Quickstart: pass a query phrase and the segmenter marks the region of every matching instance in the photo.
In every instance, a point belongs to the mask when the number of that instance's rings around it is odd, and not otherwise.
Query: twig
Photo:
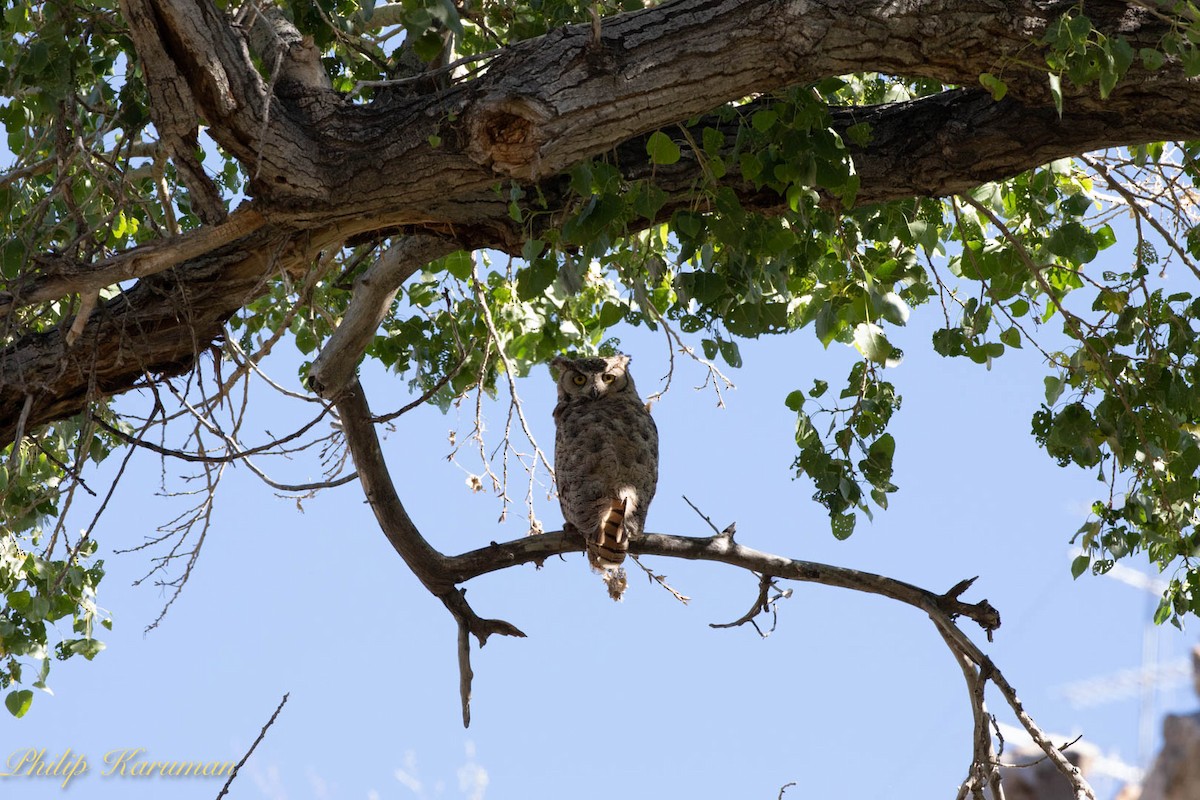
[[[8,469],[10,476],[20,470],[20,461],[22,449],[22,442],[29,416],[33,407],[34,398],[33,394],[27,394],[24,400],[13,438],[13,443],[8,462]]]
[[[226,782],[217,796],[215,800],[221,800],[226,794],[232,782],[237,775],[239,770],[246,762],[250,756],[264,737],[268,729],[272,726],[283,707],[289,699],[290,693],[285,693],[282,698],[280,703],[265,725],[261,729],[259,734],[246,753],[234,768]]]
[[[69,348],[82,334],[99,298],[98,290],[82,292],[80,306],[70,328],[64,337],[65,344]]]
[[[720,534],[721,532],[713,522],[710,517],[701,512],[696,505],[691,502],[685,495],[681,497],[709,526],[714,532]],[[733,534],[733,527],[732,525],[727,529],[731,538]]]
[[[371,87],[398,86],[425,80],[444,73],[448,73],[461,66],[478,61],[496,57],[501,53],[500,49],[487,52],[466,56],[460,58],[441,67],[431,69],[414,76],[394,79],[357,81],[350,94],[356,96],[361,89]]]
[[[750,610],[740,618],[730,623],[710,623],[709,627],[718,629],[735,627],[748,623],[752,625],[762,638],[766,638],[775,631],[777,620],[777,611],[775,607],[779,600],[791,598],[793,589],[778,590],[778,586],[774,583],[774,577],[763,573],[759,578],[759,592]],[[764,633],[755,620],[757,614],[772,612],[773,618],[771,629]],[[773,587],[780,592],[773,598],[769,597],[769,592]]]
[[[458,627],[458,662],[460,674],[460,682],[459,682],[462,717],[464,728],[469,728],[470,722],[470,710],[471,690],[474,674],[470,662],[470,632],[468,620],[462,617],[457,617]]]
[[[679,601],[686,606],[691,598],[682,594],[671,586],[666,581],[666,575],[655,574],[651,569],[642,564],[635,554],[630,557],[647,575],[649,580],[655,581],[675,597]]]
[[[523,431],[529,442],[533,444],[535,461],[540,460],[549,474],[553,475],[554,471],[532,433],[523,411],[523,405],[517,393],[515,385],[516,373],[506,353],[489,308],[482,284],[479,277],[477,261],[473,268],[472,284],[487,330],[496,347],[497,354],[505,369],[506,379],[509,385],[511,401],[515,409]]]
[[[482,648],[493,633],[525,639],[526,635],[512,624],[502,620],[480,618],[465,601],[465,589],[452,588],[438,596],[458,623],[458,646],[457,650],[460,673],[460,680],[459,684],[464,728],[470,727],[470,710],[471,688],[474,674],[470,662],[470,649],[469,636],[474,635]]]

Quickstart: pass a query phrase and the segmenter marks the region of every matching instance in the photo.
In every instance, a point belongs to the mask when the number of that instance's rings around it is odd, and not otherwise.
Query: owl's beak
[[[599,397],[600,391],[599,387],[593,385],[588,392],[589,397],[594,400]]]

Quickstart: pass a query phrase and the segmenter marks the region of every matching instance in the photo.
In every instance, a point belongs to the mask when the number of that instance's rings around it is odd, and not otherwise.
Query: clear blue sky
[[[50,682],[56,696],[38,694],[28,718],[0,725],[4,755],[31,747],[84,754],[92,768],[66,791],[88,799],[215,798],[222,780],[103,777],[104,753],[139,746],[157,760],[238,760],[286,691],[292,698],[232,788],[230,798],[394,800],[417,798],[775,798],[784,783],[798,782],[790,797],[910,800],[953,797],[970,758],[970,717],[961,673],[930,623],[917,610],[872,596],[794,582],[773,637],[707,627],[742,615],[756,594],[753,576],[722,565],[646,559],[693,601],[686,608],[635,571],[624,603],[612,604],[580,555],[482,578],[469,584],[469,599],[479,614],[507,619],[528,633],[527,640],[496,638],[474,655],[475,695],[471,730],[459,723],[454,620],[412,577],[379,531],[357,484],[329,491],[299,511],[243,468],[233,469],[219,492],[213,524],[191,582],[158,631],[142,636],[164,599],[158,588],[129,586],[149,568],[147,553],[111,554],[139,543],[183,509],[181,500],[160,498],[158,459],[140,453],[97,532],[109,570],[99,600],[115,617],[107,648],[94,662],[55,663]],[[854,353],[838,344],[825,351],[810,333],[742,345],[746,367],[730,373],[738,387],[719,411],[711,391],[692,392],[702,373],[681,361],[673,389],[654,408],[662,441],[661,479],[648,530],[706,536],[707,528],[681,498],[685,493],[720,525],[737,520],[740,541],[763,550],[885,574],[943,592],[963,577],[981,576],[968,598],[988,598],[1004,615],[994,645],[966,626],[1016,686],[1032,716],[1051,732],[1082,733],[1106,751],[1138,763],[1139,703],[1125,698],[1088,709],[1073,709],[1062,692],[1071,683],[1140,665],[1153,597],[1109,579],[1070,580],[1067,542],[1102,487],[1088,474],[1058,467],[1035,447],[1028,420],[1042,398],[1043,364],[1035,351],[1008,354],[991,369],[933,355],[928,339],[941,314],[935,304],[916,310],[909,328],[893,335],[908,357],[889,375],[905,398],[895,422],[898,492],[891,507],[844,542],[834,541],[808,481],[791,479],[793,417],[782,398],[820,376],[839,386]],[[469,416],[423,408],[402,418],[383,444],[410,515],[438,548],[455,553],[524,533],[521,506],[499,527],[497,499],[467,491],[463,469],[446,462],[448,430],[470,431]],[[622,339],[643,396],[656,389],[668,359],[662,336],[632,331]],[[546,370],[518,383],[537,437],[552,446],[554,385]],[[259,388],[251,399],[261,404],[244,440],[308,412]],[[365,381],[378,412],[403,404],[402,380],[368,370]],[[59,780],[23,778],[0,783],[5,798],[58,798]],[[1164,662],[1184,655],[1193,637],[1162,628],[1154,646]],[[268,467],[278,480],[318,479],[312,459]],[[1159,710],[1191,710],[1197,704],[1188,689],[1161,690]],[[537,513],[551,531],[562,526],[556,502],[537,494]],[[293,355],[267,365],[276,377],[296,388]],[[91,518],[82,500],[70,521],[76,531]],[[502,406],[489,414],[493,433],[503,427]],[[594,685],[613,681],[622,689],[601,695]],[[990,710],[1013,722],[997,695]],[[89,481],[102,487],[108,465]]]

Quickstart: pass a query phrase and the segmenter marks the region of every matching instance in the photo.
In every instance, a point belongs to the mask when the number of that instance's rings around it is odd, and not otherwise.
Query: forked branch
[[[959,617],[971,618],[989,637],[1000,625],[1000,613],[985,599],[971,604],[960,598],[976,579],[963,580],[942,594],[881,575],[784,557],[748,548],[735,541],[733,524],[707,538],[648,533],[630,543],[630,553],[720,562],[752,571],[759,577],[759,592],[749,613],[729,626],[740,625],[769,610],[785,593],[769,596],[777,578],[807,581],[885,596],[926,611],[962,668],[968,684],[975,726],[973,765],[963,789],[980,797],[984,785],[998,789],[989,717],[983,702],[985,686],[990,681],[998,688],[1032,738],[1071,783],[1077,800],[1095,800],[1095,795],[1077,768],[1070,764],[1024,710],[1010,684],[985,654],[967,637],[954,621]],[[385,536],[424,586],[444,603],[458,624],[458,654],[463,721],[469,726],[472,677],[469,638],[473,634],[482,646],[492,634],[521,637],[526,634],[507,621],[481,618],[471,609],[458,585],[478,576],[527,563],[541,564],[550,556],[583,550],[583,538],[561,531],[523,537],[449,557],[438,551],[425,539],[406,512],[387,469],[365,394],[356,379],[351,380],[345,393],[335,400],[363,488]]]

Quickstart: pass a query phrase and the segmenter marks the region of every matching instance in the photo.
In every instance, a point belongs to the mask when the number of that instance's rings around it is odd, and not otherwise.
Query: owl
[[[556,424],[555,470],[561,507],[566,522],[585,537],[589,563],[604,575],[615,600],[625,585],[622,567],[631,537],[641,536],[647,512],[656,488],[658,469],[658,431],[628,372],[628,355],[574,359],[556,357],[550,365],[558,371],[558,401],[553,413]]]

